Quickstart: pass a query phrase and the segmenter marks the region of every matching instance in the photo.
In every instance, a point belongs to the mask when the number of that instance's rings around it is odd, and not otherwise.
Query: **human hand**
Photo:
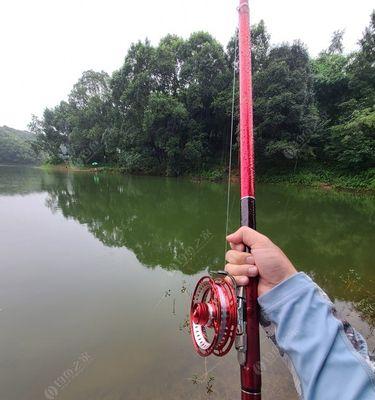
[[[244,286],[249,283],[249,277],[255,277],[259,275],[258,292],[258,296],[265,294],[275,286],[297,272],[293,265],[280,248],[264,235],[248,227],[240,227],[237,231],[226,238],[230,245],[232,250],[229,250],[226,254],[227,263],[225,269],[229,274],[233,275],[238,285]],[[246,246],[252,249],[250,253],[244,252]]]

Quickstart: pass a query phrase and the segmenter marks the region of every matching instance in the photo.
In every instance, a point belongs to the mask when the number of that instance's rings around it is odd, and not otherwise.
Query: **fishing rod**
[[[198,354],[205,357],[211,354],[223,356],[229,352],[234,342],[237,352],[241,377],[241,400],[261,400],[261,379],[259,329],[259,307],[257,301],[258,278],[249,278],[249,284],[244,287],[237,287],[234,278],[224,272],[218,272],[200,279],[196,286],[192,297],[190,317],[191,334],[194,346]],[[252,82],[251,67],[251,46],[249,8],[248,0],[240,0],[239,9],[239,29],[238,33],[239,47],[240,121],[240,144],[241,226],[245,226],[255,229],[256,225],[255,210],[255,182],[253,124]],[[251,248],[246,248],[246,252],[250,252]]]

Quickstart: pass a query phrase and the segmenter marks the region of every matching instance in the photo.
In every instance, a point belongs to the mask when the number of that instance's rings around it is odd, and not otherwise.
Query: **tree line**
[[[86,71],[71,90],[67,100],[62,101],[55,107],[45,109],[42,118],[33,117],[30,128],[38,136],[34,148],[47,155],[50,162],[57,163],[68,161],[80,164],[98,163],[115,165],[130,173],[177,175],[211,170],[223,167],[228,156],[231,120],[233,81],[235,75],[235,99],[234,126],[238,136],[238,79],[237,40],[235,34],[225,48],[207,32],[195,32],[187,40],[174,35],[166,35],[156,47],[147,40],[130,45],[122,67],[110,76],[105,72]],[[366,170],[374,165],[375,143],[375,13],[374,10],[356,51],[349,54],[343,52],[343,31],[334,32],[330,45],[315,58],[311,58],[304,44],[298,41],[273,46],[263,20],[252,27],[252,60],[254,103],[254,118],[257,164],[292,165],[296,163],[321,163],[345,170]],[[234,152],[239,148],[235,140]]]

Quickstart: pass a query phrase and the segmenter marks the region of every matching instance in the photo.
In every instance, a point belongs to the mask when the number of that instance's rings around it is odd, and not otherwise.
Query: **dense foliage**
[[[63,101],[54,108],[45,110],[42,119],[34,118],[30,126],[37,135],[39,149],[47,153],[53,162],[69,161],[82,164],[103,163],[118,165],[127,172],[154,173],[172,175],[209,171],[224,165],[224,160],[227,156],[230,130],[233,71],[238,75],[238,63],[234,62],[237,52],[237,42],[234,36],[225,50],[209,33],[196,32],[186,40],[170,34],[153,47],[149,41],[137,42],[130,47],[123,64],[111,77],[105,72],[86,71],[72,89],[67,101]],[[258,164],[289,166],[313,161],[348,170],[365,170],[374,165],[375,140],[375,10],[355,53],[343,54],[343,31],[336,31],[328,48],[320,53],[317,58],[311,59],[305,46],[299,41],[272,46],[264,24],[261,22],[252,28],[253,55],[254,116]],[[235,127],[238,123],[238,106],[235,110]],[[238,95],[238,84],[234,89]]]
[[[29,132],[18,130],[4,126],[0,128],[0,164],[35,164],[40,162],[40,157],[35,152],[32,147],[33,142],[35,142],[35,136]]]

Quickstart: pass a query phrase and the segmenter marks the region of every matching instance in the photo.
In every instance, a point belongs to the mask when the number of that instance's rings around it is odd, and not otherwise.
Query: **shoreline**
[[[266,183],[283,184],[295,186],[308,187],[319,189],[325,191],[349,192],[359,194],[375,195],[375,170],[368,171],[366,178],[364,173],[360,173],[356,175],[351,175],[339,174],[335,171],[327,169],[321,169],[317,171],[310,169],[305,169],[295,172],[287,171],[283,171],[276,173],[269,171],[265,173],[259,172],[256,179],[257,183]],[[78,166],[62,164],[56,165],[43,165],[35,167],[48,171],[95,173],[99,173],[108,172],[112,173],[125,174],[120,167],[114,166]],[[178,177],[187,178],[197,182],[227,182],[227,177],[223,170],[219,178],[216,173],[215,178],[210,178],[210,174],[205,173],[201,174],[186,174]],[[232,171],[231,182],[235,184],[239,182],[239,174],[237,170]],[[165,175],[151,174],[133,174],[126,175],[141,176],[157,176],[162,177]]]

